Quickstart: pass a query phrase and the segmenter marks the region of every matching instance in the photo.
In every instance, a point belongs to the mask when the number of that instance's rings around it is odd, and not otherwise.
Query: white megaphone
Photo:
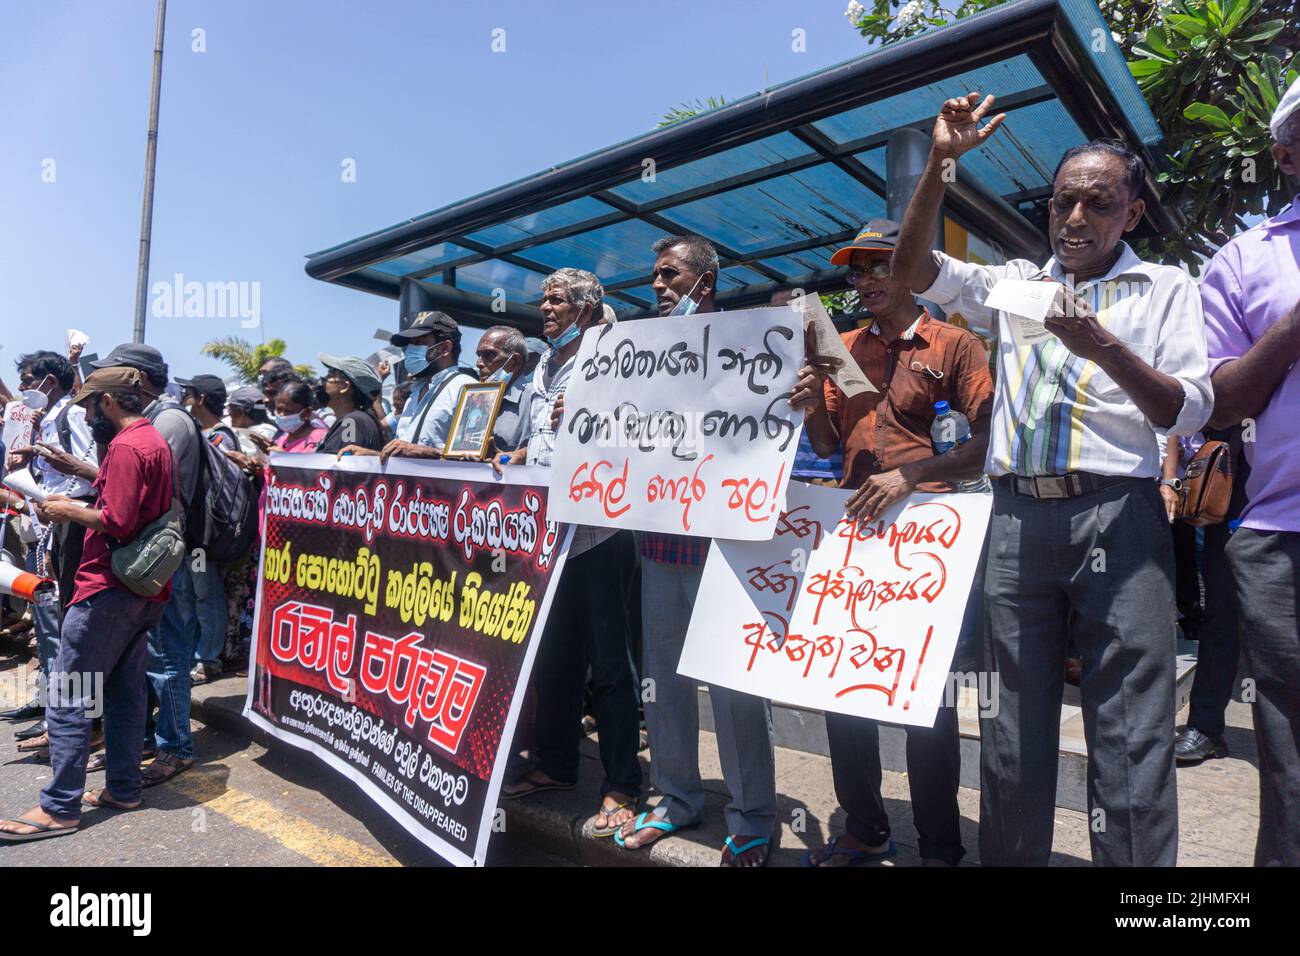
[[[57,586],[55,581],[24,570],[6,562],[0,562],[0,594],[17,597],[33,603],[38,595],[54,591]]]

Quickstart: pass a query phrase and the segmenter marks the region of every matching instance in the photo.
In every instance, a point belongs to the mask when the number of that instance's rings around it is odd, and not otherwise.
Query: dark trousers
[[[1189,639],[1197,639],[1203,613],[1202,598],[1202,580],[1197,557],[1197,528],[1182,521],[1176,521],[1170,525],[1174,552],[1175,574],[1175,596],[1178,619],[1185,636]]]
[[[1166,513],[1153,480],[1131,479],[1072,499],[1038,499],[1015,495],[999,482],[995,487],[985,575],[985,662],[996,678],[994,707],[981,715],[981,792],[980,853],[982,865],[1047,865],[1052,846],[1065,658],[1071,638],[1082,657],[1080,691],[1088,759],[1089,834],[1094,865],[1174,866],[1178,839],[1174,754],[1175,605],[1172,545]]]
[[[1248,678],[1254,682],[1255,699],[1252,708],[1259,758],[1260,782],[1260,818],[1255,860],[1256,866],[1300,866],[1300,532],[1261,532],[1243,526],[1231,536],[1226,551],[1233,578],[1239,614],[1241,641]]]
[[[907,726],[906,756],[913,817],[918,833],[920,854],[923,859],[938,859],[956,866],[966,852],[961,843],[960,816],[957,799],[960,770],[960,746],[955,708],[940,705],[933,728]],[[870,845],[882,844],[890,838],[891,828],[881,792],[882,770],[879,751],[879,732],[876,720],[825,712],[836,796],[847,817],[846,831],[856,839]]]
[[[61,615],[66,614],[74,592],[74,582],[77,570],[80,566],[86,530],[84,526],[71,522],[63,522],[53,526],[51,554],[54,574],[57,580]],[[78,499],[86,502],[93,499]]]
[[[1208,735],[1221,736],[1225,728],[1225,711],[1232,694],[1237,672],[1239,653],[1238,623],[1231,576],[1224,551],[1231,534],[1226,523],[1204,527],[1200,564],[1204,587],[1203,612],[1197,631],[1198,645],[1197,663],[1191,691],[1188,725]]]
[[[149,630],[157,625],[164,607],[121,588],[108,588],[70,606],[64,620],[50,684],[46,712],[53,777],[41,793],[40,805],[51,815],[67,821],[81,816],[80,798],[84,790],[93,714],[102,708],[106,749],[106,787],[118,801],[131,802],[140,799],[142,746],[145,718],[145,656]]]
[[[536,657],[536,737],[539,769],[554,780],[577,781],[584,691],[590,667],[590,689],[604,775],[602,793],[618,792],[634,798],[640,795],[641,771],[637,756],[639,744],[638,698],[629,649],[626,610],[627,578],[634,564],[633,539],[630,532],[620,532],[576,557],[567,558]]]

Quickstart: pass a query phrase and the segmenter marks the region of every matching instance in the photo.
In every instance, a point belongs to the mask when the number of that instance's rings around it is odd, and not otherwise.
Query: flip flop
[[[850,860],[844,866],[853,867],[894,857],[898,851],[895,842],[891,839],[886,850],[871,853],[844,848],[836,848],[841,837],[833,837],[827,844],[822,855],[822,862],[834,856],[842,856]],[[813,862],[813,850],[804,853],[801,859],[801,865],[805,867],[817,867],[821,865]]]
[[[0,820],[4,823],[15,823],[35,828],[34,832],[26,833],[14,833],[6,831],[0,831],[0,842],[18,843],[68,835],[77,832],[80,826],[51,826],[24,818]]]
[[[500,800],[513,800],[546,791],[565,791],[576,788],[576,783],[560,783],[556,782],[546,783],[539,783],[525,778],[522,782],[529,784],[529,789],[524,790],[513,793],[507,793],[503,788],[500,794]]]
[[[764,847],[763,861],[758,865],[761,867],[766,866],[770,859],[771,851],[771,839],[762,837],[756,838],[740,846],[736,845],[732,836],[728,835],[724,842],[724,848],[732,853],[732,863],[722,862],[719,866],[734,868],[738,868],[735,861],[742,855],[750,850],[760,847]]]
[[[593,824],[591,835],[597,838],[611,837],[621,831],[623,824],[614,825],[612,824],[603,828],[598,828]],[[603,814],[609,820],[621,810],[626,809],[635,804],[635,801],[625,801],[617,804],[614,808],[606,809],[602,806],[595,816]]]
[[[657,829],[669,834],[698,825],[699,824],[676,825],[664,820],[658,819],[646,820],[651,811],[647,811],[640,814],[636,819],[633,833],[646,829]],[[626,847],[621,826],[613,835],[614,842],[621,848],[633,851],[650,845],[662,838],[658,838],[650,844],[636,847]]]
[[[143,804],[142,800],[133,805],[118,801],[109,794],[106,788],[102,788],[96,791],[87,791],[82,794],[81,803],[87,807],[112,809],[122,811],[139,810]],[[93,796],[96,792],[99,796]]]

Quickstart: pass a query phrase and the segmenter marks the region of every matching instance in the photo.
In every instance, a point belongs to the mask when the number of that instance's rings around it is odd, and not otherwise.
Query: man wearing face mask
[[[146,665],[149,688],[149,722],[146,729],[146,753],[155,750],[156,758],[145,772],[144,787],[156,785],[192,766],[195,755],[190,727],[191,661],[200,632],[199,601],[190,559],[182,563],[172,578],[170,599],[166,603],[160,624],[150,634]],[[106,357],[91,364],[94,369],[121,366],[137,369],[144,375],[140,390],[149,402],[142,412],[170,447],[177,468],[179,489],[188,515],[194,506],[199,485],[202,449],[200,433],[188,412],[166,392],[169,368],[158,350],[138,342],[116,346]],[[157,709],[156,724],[152,719],[155,705]]]
[[[525,395],[525,373],[528,351],[524,336],[518,329],[508,326],[493,326],[484,331],[476,350],[476,366],[481,382],[503,382],[506,386],[493,430],[494,448],[500,451],[508,452],[520,447],[525,421],[521,403]]]
[[[624,824],[615,840],[626,849],[639,849],[678,829],[698,825],[704,812],[705,794],[698,761],[699,726],[697,681],[676,672],[698,591],[709,544],[708,538],[647,532],[641,535],[643,677],[653,682],[655,696],[644,704],[651,749],[651,781],[662,796],[656,808]],[[724,812],[729,832],[720,865],[731,867],[763,866],[769,858],[777,813],[774,758],[768,701],[719,686],[709,687],[724,781],[732,797]],[[714,297],[720,262],[711,244],[697,236],[670,236],[654,243],[653,287],[660,316],[717,312]]]
[[[633,806],[640,795],[641,772],[637,756],[639,741],[636,686],[629,648],[626,597],[635,562],[634,539],[631,531],[579,525],[575,528],[566,563],[539,646],[535,671],[537,768],[501,790],[504,799],[516,799],[541,791],[572,788],[577,783],[584,688],[589,670],[593,712],[599,731],[600,755],[604,773],[600,804],[591,825],[594,836],[609,837],[635,816]],[[524,401],[523,446],[510,456],[511,461],[550,467],[554,450],[558,410],[572,377],[583,331],[602,320],[603,288],[594,273],[564,267],[543,279],[541,310],[544,333],[551,347],[539,362]]]
[[[391,336],[390,343],[403,348],[404,366],[413,383],[411,393],[396,424],[396,436],[378,453],[382,461],[390,457],[436,458],[440,456],[462,388],[479,380],[458,364],[461,336],[457,321],[441,311],[419,313],[411,326]],[[374,451],[350,444],[342,452],[360,455],[375,455]]]
[[[91,484],[97,471],[95,442],[87,425],[84,409],[72,403],[69,391],[74,383],[74,370],[67,358],[51,351],[38,351],[18,358],[19,389],[36,394],[45,406],[32,447],[11,453],[8,470],[27,467],[47,494],[57,494],[85,502],[93,500]],[[56,578],[59,585],[58,605],[33,604],[32,609],[38,644],[38,662],[46,678],[57,647],[60,620],[72,598],[74,579],[81,555],[85,527],[70,522],[44,526],[33,512],[32,521],[38,545],[28,549],[27,570]],[[40,717],[42,706],[38,700],[0,715],[15,720]],[[37,736],[46,730],[42,721],[19,732],[21,739]]]
[[[111,541],[127,541],[169,510],[174,489],[172,456],[167,445],[143,415],[142,375],[136,368],[100,368],[89,376],[73,402],[94,402],[87,416],[93,436],[107,448],[94,486],[99,493],[96,506],[84,506],[56,494],[35,507],[44,522],[80,524],[87,532],[71,604],[64,621],[54,671],[70,678],[51,691],[47,716],[52,777],[41,793],[39,805],[12,820],[0,821],[0,841],[19,842],[71,835],[78,829],[83,807],[133,809],[140,805],[142,739],[145,720],[145,659],[149,633],[156,628],[169,593],[166,587],[155,597],[142,597],[125,588],[111,569]],[[108,745],[106,788],[85,792],[86,764],[91,736],[92,712],[102,707]]]

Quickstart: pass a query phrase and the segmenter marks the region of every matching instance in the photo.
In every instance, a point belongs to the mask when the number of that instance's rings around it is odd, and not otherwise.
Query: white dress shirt
[[[1158,478],[1161,467],[1159,435],[1192,435],[1207,422],[1213,406],[1201,301],[1194,281],[1180,268],[1144,262],[1122,241],[1118,260],[1105,275],[1073,285],[1053,256],[1043,268],[1023,259],[999,266],[976,265],[935,252],[940,269],[937,280],[920,296],[966,318],[972,329],[998,338],[996,389],[986,470],[991,475],[1047,476],[1079,471],[1116,476]],[[1001,279],[1057,279],[1089,303],[1099,323],[1149,366],[1178,380],[1184,392],[1184,402],[1172,427],[1163,430],[1153,425],[1112,378],[1095,363],[1072,354],[1056,336],[1050,334],[1027,343],[1018,336],[1019,319],[983,305],[994,285]]]
[[[66,451],[79,461],[97,465],[97,447],[87,424],[84,408],[72,405],[66,419],[69,435],[69,448],[64,448],[58,433],[57,422],[62,410],[69,407],[71,395],[66,393],[43,413],[38,426],[39,440],[49,447]],[[92,483],[81,477],[60,472],[38,454],[31,458],[30,470],[46,494],[59,494],[74,498],[84,498],[93,495]],[[31,521],[38,528],[42,525],[34,513]]]

